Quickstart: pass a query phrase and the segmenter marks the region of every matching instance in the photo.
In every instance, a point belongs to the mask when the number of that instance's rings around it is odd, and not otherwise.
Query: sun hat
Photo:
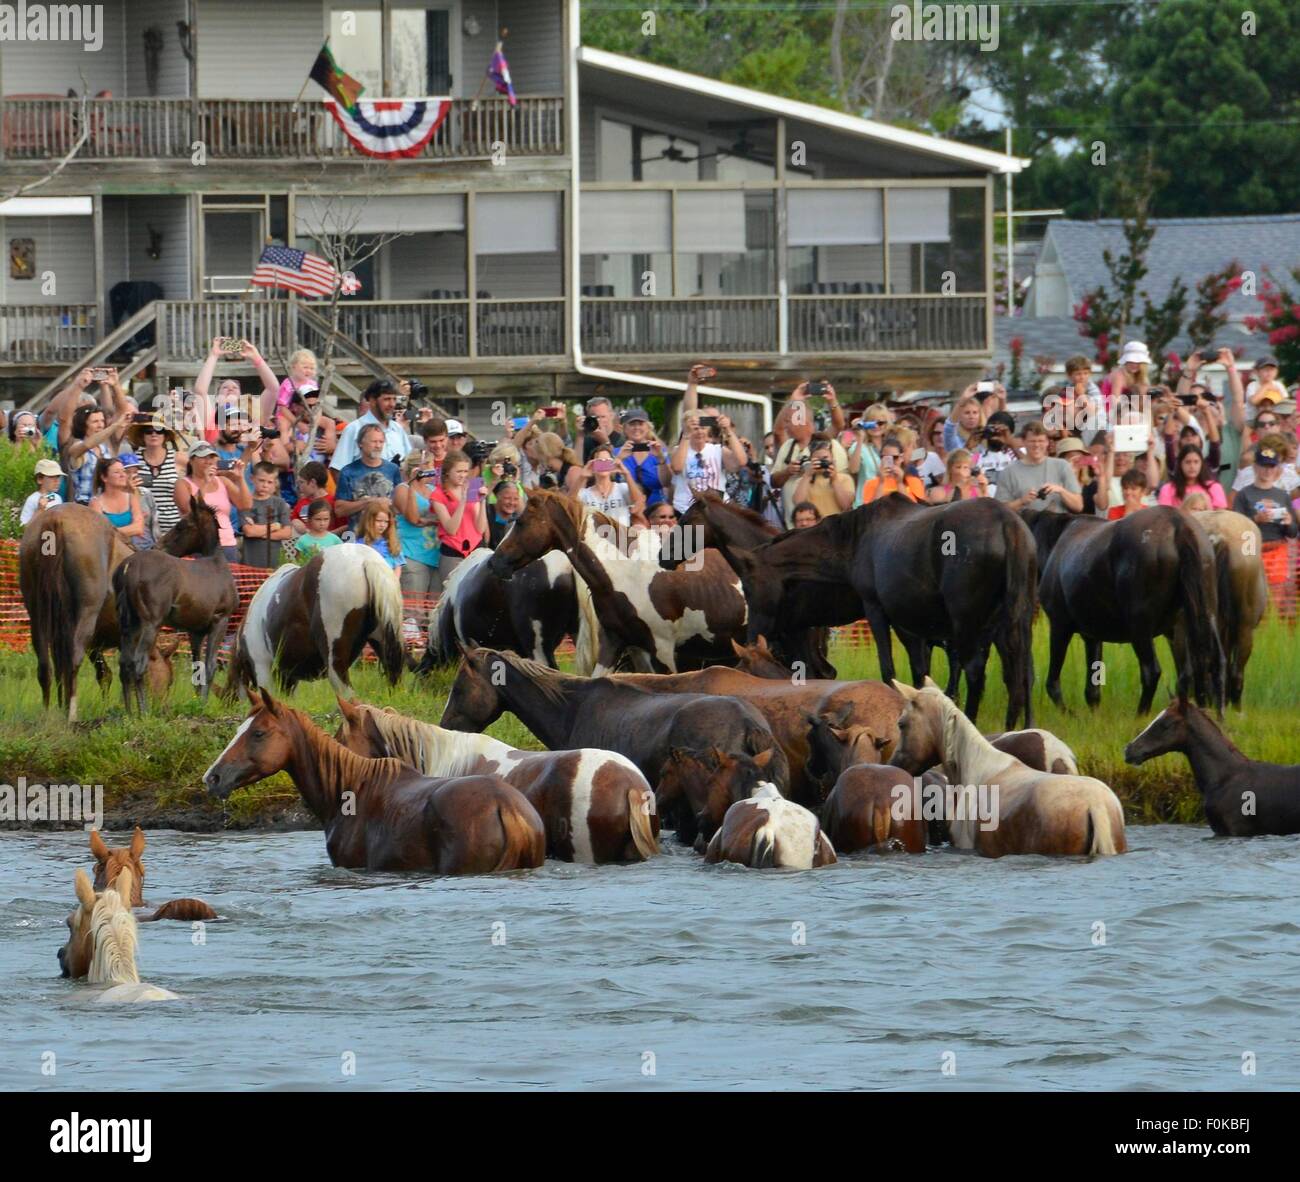
[[[142,450],[145,431],[156,430],[161,431],[172,446],[179,449],[184,445],[179,433],[166,424],[161,418],[156,417],[149,421],[132,423],[127,429],[125,437],[135,451]]]
[[[1080,438],[1068,435],[1057,442],[1055,454],[1059,458],[1072,453],[1086,453],[1088,449]]]
[[[68,475],[61,468],[57,461],[50,459],[42,459],[37,461],[35,468],[35,475],[51,477],[57,476],[62,477]]]
[[[1129,341],[1124,345],[1120,360],[1121,365],[1130,363],[1151,364],[1151,359],[1147,344],[1141,341]]]

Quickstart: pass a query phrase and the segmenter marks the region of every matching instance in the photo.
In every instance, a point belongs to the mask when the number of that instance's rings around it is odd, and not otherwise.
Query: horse
[[[1268,606],[1268,586],[1262,560],[1262,537],[1258,526],[1247,517],[1228,510],[1209,510],[1195,514],[1196,521],[1205,531],[1214,549],[1217,579],[1218,625],[1226,665],[1225,696],[1227,703],[1240,708],[1244,687],[1245,669],[1252,653],[1254,634]],[[1176,661],[1181,665],[1188,661],[1186,629],[1180,617],[1171,643]]]
[[[790,783],[790,768],[762,714],[754,706],[731,697],[708,693],[658,695],[623,683],[617,678],[582,678],[558,672],[510,652],[468,646],[447,699],[440,725],[459,731],[482,731],[509,709],[551,751],[593,746],[626,755],[652,785],[659,782],[667,756],[675,748],[702,749],[714,746],[730,754],[759,755],[772,749],[769,778],[782,787]],[[661,814],[661,824],[669,826],[669,819]]]
[[[809,627],[847,624],[865,616],[875,638],[883,680],[892,681],[894,673],[890,628],[896,629],[906,648],[915,682],[928,674],[931,646],[941,644],[954,656],[950,686],[955,692],[958,668],[967,680],[966,713],[977,718],[990,646],[998,648],[1008,695],[1006,727],[1014,727],[1022,712],[1027,726],[1032,725],[1032,634],[1037,568],[1032,534],[1018,516],[991,497],[923,507],[895,493],[857,509],[827,517],[810,528],[785,532],[750,551],[728,546],[722,553],[741,579],[749,606],[748,640]]]
[[[907,704],[899,720],[900,738],[890,763],[916,776],[939,763],[955,795],[955,809],[949,819],[950,838],[954,846],[994,858],[1014,854],[1072,855],[1111,855],[1127,851],[1122,806],[1112,790],[1096,778],[1036,771],[994,747],[930,678],[920,690],[894,682]],[[983,804],[977,797],[992,790],[990,815],[982,818]]]
[[[1292,835],[1300,832],[1300,765],[1279,765],[1253,761],[1240,752],[1207,714],[1182,696],[1176,699],[1124,748],[1124,757],[1128,764],[1139,765],[1153,757],[1175,751],[1187,756],[1197,789],[1202,796],[1206,818],[1216,836]]]
[[[449,578],[430,617],[427,648],[416,673],[422,677],[436,668],[454,665],[459,659],[458,643],[472,643],[513,651],[556,668],[556,649],[567,634],[575,638],[577,650],[576,672],[589,674],[598,626],[586,584],[576,576],[566,555],[554,550],[520,569],[510,580],[500,580],[486,568],[494,551],[484,548],[472,552]]]
[[[575,573],[589,588],[600,627],[592,673],[598,676],[613,669],[625,651],[638,669],[670,673],[677,669],[676,649],[697,638],[725,659],[732,639],[744,635],[746,606],[740,583],[717,551],[707,550],[677,570],[664,570],[659,563],[660,539],[654,531],[641,531],[625,550],[614,542],[622,527],[562,492],[533,490],[524,509],[486,565],[503,580],[551,550],[560,550],[571,560]]]
[[[857,764],[875,764],[885,761],[892,752],[892,746],[868,725],[852,724],[852,711],[843,707],[832,714],[805,712],[804,719],[808,726],[808,756],[806,771],[808,778],[820,784],[825,793],[846,769]]]
[[[735,803],[727,811],[722,825],[714,835],[705,852],[705,863],[729,861],[755,868],[775,867],[797,869],[811,869],[833,864],[837,861],[833,845],[821,829],[817,816],[801,806],[782,797],[774,785],[765,781],[755,789],[750,799]]]
[[[221,546],[216,512],[196,493],[191,499],[189,511],[161,540],[157,548],[133,554],[120,563],[111,578],[117,605],[119,632],[119,668],[125,707],[130,711],[133,697],[138,712],[145,713],[144,687],[150,651],[154,648],[160,626],[168,626],[188,633],[192,662],[202,665],[201,697],[206,700],[230,618],[240,603],[235,581]],[[197,558],[181,559],[175,554],[198,554]]]
[[[703,750],[672,749],[661,773],[655,794],[660,813],[676,818],[675,830],[679,841],[703,853],[706,844],[720,826],[730,805],[749,797],[754,787],[767,780],[772,750],[752,757],[741,753],[732,755],[713,746]]]
[[[596,863],[643,861],[658,853],[658,819],[654,795],[644,776],[628,759],[614,752],[588,748],[570,751],[537,752],[515,749],[487,736],[456,732],[398,714],[390,708],[384,710],[339,699],[342,723],[335,739],[356,754],[368,758],[396,757],[426,776],[441,777],[481,774],[498,774],[530,800],[545,824],[548,855],[567,862]]]
[[[96,891],[102,891],[113,886],[123,869],[131,870],[132,894],[129,902],[132,908],[144,908],[142,886],[145,875],[143,856],[146,841],[144,831],[137,824],[129,847],[112,848],[107,846],[98,830],[91,830],[89,841],[90,850],[95,859],[93,884]],[[182,898],[169,901],[149,915],[136,917],[145,922],[164,920],[194,921],[217,920],[217,914],[206,902],[192,898]]]
[[[399,586],[385,560],[373,548],[352,542],[324,549],[303,566],[284,565],[276,569],[255,592],[237,634],[224,697],[231,701],[248,687],[265,690],[274,682],[288,694],[301,682],[326,676],[337,696],[355,698],[348,671],[369,642],[390,685],[396,685],[403,668],[402,599]]]
[[[909,815],[913,810],[901,810],[894,807],[900,799],[911,798],[914,779],[900,768],[863,760],[845,768],[838,774],[821,810],[821,825],[835,849],[842,853],[864,850],[900,850],[910,853],[925,853],[927,848],[927,823],[923,816]]]
[[[129,865],[119,872],[114,886],[97,894],[84,870],[77,868],[73,879],[79,905],[68,918],[69,939],[57,952],[62,977],[73,979],[85,978],[89,984],[109,987],[95,999],[97,1003],[130,1003],[178,999],[176,994],[163,988],[140,981],[136,961],[138,926],[129,904],[135,887],[133,874]]]
[[[225,800],[235,789],[286,770],[308,809],[323,823],[330,863],[344,868],[393,871],[429,871],[450,876],[536,868],[545,860],[546,833],[537,811],[517,789],[495,774],[430,779],[397,759],[366,759],[351,752],[317,727],[306,713],[278,703],[266,689],[249,692],[252,711],[202,778],[209,794]]]
[[[1050,622],[1050,658],[1045,687],[1054,704],[1064,707],[1059,680],[1070,642],[1077,631],[1085,639],[1085,700],[1091,708],[1100,705],[1103,642],[1131,643],[1141,668],[1141,687],[1138,715],[1148,714],[1162,673],[1153,645],[1156,635],[1172,636],[1180,619],[1187,631],[1188,643],[1177,674],[1180,694],[1194,688],[1199,700],[1212,698],[1221,710],[1223,694],[1223,659],[1216,617],[1218,596],[1215,557],[1210,541],[1191,513],[1159,505],[1115,521],[1042,511],[1025,511],[1042,564],[1038,598]]]
[[[78,711],[77,677],[83,660],[91,659],[101,691],[107,695],[112,675],[102,653],[119,645],[118,615],[111,582],[114,571],[126,559],[136,554],[102,514],[80,504],[64,504],[38,513],[25,527],[19,546],[19,585],[28,617],[44,707],[49,710],[52,687],[57,691],[57,704],[67,712],[67,721],[76,722]],[[170,685],[170,666],[156,647],[148,653],[150,688]]]
[[[784,664],[772,650],[764,636],[759,635],[753,643],[744,645],[733,641],[733,649],[736,659],[734,669],[752,676],[770,680],[788,681],[793,684],[795,679],[795,672],[793,668]]]

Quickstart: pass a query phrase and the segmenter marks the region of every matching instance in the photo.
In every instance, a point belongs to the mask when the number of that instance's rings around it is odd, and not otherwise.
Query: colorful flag
[[[327,40],[323,45],[309,73],[309,78],[315,81],[342,106],[349,109],[354,107],[365,87],[357,80],[342,70],[334,59]]]
[[[325,100],[327,109],[353,145],[368,156],[384,159],[418,156],[446,118],[451,105],[451,98],[421,98],[417,99],[359,100],[351,110],[332,100]]]
[[[313,254],[285,246],[271,245],[264,249],[250,281],[254,286],[286,288],[306,296],[329,297],[340,284],[338,272],[328,261]]]
[[[514,90],[509,67],[499,42],[493,54],[486,76],[491,79],[498,93],[508,95],[511,107],[516,106],[518,101]]]

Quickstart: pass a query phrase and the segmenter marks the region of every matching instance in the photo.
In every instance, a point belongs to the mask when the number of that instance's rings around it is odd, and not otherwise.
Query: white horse
[[[835,863],[837,859],[831,841],[821,830],[817,816],[802,806],[781,796],[774,785],[765,781],[755,787],[749,799],[734,803],[728,809],[721,826],[713,836],[705,853],[706,863],[729,861],[756,868],[771,867],[810,869]]]
[[[893,681],[907,703],[899,720],[900,738],[891,763],[917,775],[940,763],[953,793],[954,816],[948,817],[952,845],[991,857],[1013,854],[1076,855],[1109,855],[1127,852],[1122,806],[1113,791],[1101,781],[1088,777],[1037,771],[992,745],[928,676],[921,690]]]

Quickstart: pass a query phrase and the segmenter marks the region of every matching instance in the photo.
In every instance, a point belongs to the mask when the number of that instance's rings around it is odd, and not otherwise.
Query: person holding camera
[[[470,480],[470,459],[463,451],[453,450],[448,453],[442,469],[440,484],[430,492],[431,509],[437,520],[437,529],[440,546],[439,580],[442,587],[465,558],[480,545],[488,529],[485,497],[482,482]]]
[[[440,572],[441,557],[437,531],[438,521],[432,510],[432,497],[439,475],[438,469],[427,466],[422,455],[408,456],[402,467],[403,482],[394,489],[393,499],[397,535],[402,553],[406,560],[400,571],[400,581],[404,597],[428,600],[440,592],[442,586]],[[423,630],[428,609],[422,612],[408,611],[408,620],[415,628]]]
[[[597,394],[586,402],[586,416],[581,422],[582,445],[581,453],[584,463],[589,462],[597,446],[608,443],[615,451],[625,443],[625,435],[619,431],[610,399],[602,394]]]
[[[41,449],[43,440],[39,430],[37,415],[29,411],[15,411],[9,417],[6,430],[10,443],[16,447],[35,452]]]
[[[201,493],[204,502],[216,511],[220,543],[228,562],[239,562],[239,553],[232,512],[237,509],[248,510],[253,502],[252,492],[244,477],[245,465],[243,459],[221,460],[215,447],[205,441],[189,448],[187,466],[188,475],[177,480],[174,491],[176,505],[182,516],[188,515],[194,492]],[[223,463],[229,464],[228,468],[218,467]]]
[[[630,481],[636,485],[644,497],[646,509],[651,509],[666,500],[672,480],[672,469],[664,446],[657,436],[646,412],[640,408],[634,407],[625,411],[622,420],[626,439],[615,456],[623,466]]]
[[[810,456],[815,426],[814,417],[807,400],[814,387],[820,388],[821,394],[834,409],[832,419],[838,414],[839,422],[833,426],[836,432],[843,430],[843,418],[834,389],[828,384],[803,382],[792,392],[790,400],[778,416],[774,431],[781,440],[771,468],[771,485],[781,491],[783,516],[787,526],[793,520],[794,492],[804,471],[804,463]],[[849,472],[849,458],[837,439],[831,439],[831,458],[837,472]]]
[[[694,501],[697,492],[710,489],[725,495],[725,473],[741,467],[747,459],[729,417],[710,406],[702,413],[691,411],[685,415],[685,428],[672,454],[670,465],[674,474],[672,499],[674,507],[679,513],[684,513]]]
[[[852,507],[856,489],[852,476],[835,469],[830,440],[818,440],[812,442],[808,457],[802,463],[801,475],[794,488],[793,498],[796,505],[806,502],[815,506],[822,518],[846,511]]]
[[[992,387],[992,382],[981,382],[968,386],[956,404],[951,415],[943,423],[943,442],[946,452],[962,448],[973,451],[978,445],[985,423],[985,419],[981,401],[975,391],[982,386]]]
[[[880,474],[864,484],[862,501],[864,505],[896,492],[914,502],[923,504],[927,502],[923,481],[916,475],[909,472],[903,458],[904,442],[896,435],[891,434],[884,439],[881,447]]]
[[[643,515],[645,504],[641,490],[627,480],[615,481],[615,472],[621,472],[621,466],[615,459],[611,444],[599,443],[593,451],[591,460],[584,468],[590,478],[590,483],[579,491],[578,500],[589,508],[604,514],[625,527],[630,526],[633,515]]]
[[[975,466],[972,454],[968,449],[959,448],[950,452],[946,459],[946,481],[928,491],[928,499],[931,504],[943,504],[990,495],[988,478],[981,468]]]
[[[503,480],[515,484],[520,494],[521,504],[526,498],[522,477],[519,452],[513,443],[503,441],[497,444],[486,458],[484,478],[490,491],[488,497],[488,509],[490,517],[496,498],[496,488]]]
[[[1049,511],[1080,513],[1083,508],[1083,500],[1073,468],[1066,460],[1048,456],[1048,432],[1039,420],[1026,425],[1023,434],[1025,456],[1005,467],[998,475],[996,497],[1017,512],[1032,504]]]
[[[65,474],[56,461],[47,458],[36,461],[35,470],[36,491],[30,494],[23,504],[20,516],[20,524],[26,526],[37,513],[64,503],[59,491],[60,486]]]
[[[1232,504],[1233,510],[1255,521],[1259,527],[1263,544],[1260,555],[1270,587],[1281,587],[1289,581],[1290,573],[1287,541],[1300,535],[1300,527],[1288,493],[1279,484],[1282,461],[1282,453],[1268,442],[1262,442],[1255,447],[1252,481],[1237,492]]]

